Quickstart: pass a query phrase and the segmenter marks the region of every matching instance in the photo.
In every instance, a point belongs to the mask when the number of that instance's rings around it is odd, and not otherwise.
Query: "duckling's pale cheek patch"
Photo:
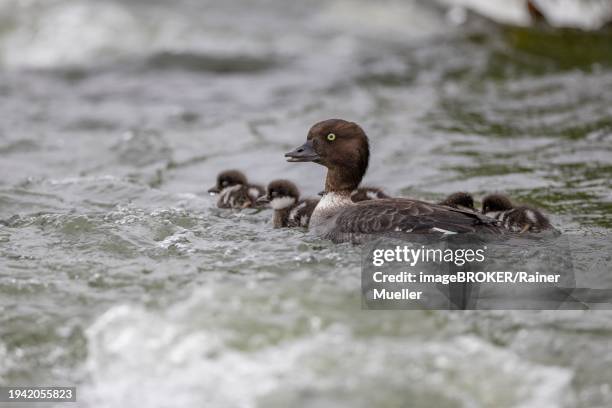
[[[278,210],[287,208],[291,206],[295,203],[295,198],[291,197],[280,197],[278,198],[274,198],[270,203],[271,208],[275,210]]]

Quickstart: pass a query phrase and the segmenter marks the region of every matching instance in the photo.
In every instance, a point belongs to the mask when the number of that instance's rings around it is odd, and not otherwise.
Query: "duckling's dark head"
[[[285,154],[289,162],[314,162],[329,168],[328,183],[330,179],[330,173],[336,181],[336,188],[347,189],[354,189],[362,179],[367,169],[369,158],[369,147],[368,138],[363,130],[358,124],[340,119],[330,119],[314,124],[309,131],[306,143],[290,152]]]
[[[441,202],[439,204],[455,208],[462,208],[474,210],[474,202],[473,198],[469,193],[463,192],[455,192],[447,197]]]
[[[269,183],[267,187],[267,194],[256,201],[261,204],[268,202],[273,209],[283,209],[289,207],[298,201],[300,194],[296,185],[292,181],[282,179],[278,180],[275,180]]]
[[[241,172],[237,170],[227,170],[222,172],[217,176],[217,180],[216,185],[207,191],[212,194],[220,193],[223,189],[237,185],[247,185],[247,179],[245,175]]]
[[[486,214],[490,212],[506,211],[511,209],[514,207],[510,199],[506,196],[502,194],[492,194],[487,196],[483,199],[482,206],[482,212]]]

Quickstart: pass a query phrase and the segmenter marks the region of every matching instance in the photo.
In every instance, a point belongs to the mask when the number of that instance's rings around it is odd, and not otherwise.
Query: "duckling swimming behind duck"
[[[384,192],[381,188],[369,186],[365,186],[363,187],[359,187],[351,192],[351,200],[354,202],[391,198],[391,197]],[[321,196],[325,195],[325,191],[322,191],[317,194]]]
[[[521,233],[528,232],[538,232],[553,228],[548,219],[537,209],[527,206],[515,206],[508,197],[502,194],[492,194],[485,197],[482,204],[482,213],[492,218],[499,220],[503,227],[512,231]]]
[[[217,177],[216,185],[207,191],[212,194],[220,194],[217,203],[217,208],[242,208],[255,207],[257,199],[265,194],[264,190],[260,185],[248,184],[246,176],[241,172],[237,170],[227,170],[220,173]]]
[[[446,197],[443,201],[442,201],[437,204],[442,205],[463,210],[476,211],[473,198],[469,193],[463,192],[456,192]]]
[[[357,202],[369,200],[373,200],[390,198],[390,196],[383,192],[383,190],[377,187],[363,186],[365,187],[360,187],[355,190],[351,193],[351,199],[353,202]]]
[[[298,189],[295,184],[288,180],[281,179],[270,182],[267,188],[267,194],[257,200],[259,204],[268,204],[274,211],[273,222],[274,228],[293,227],[307,227],[310,220],[311,215],[319,200],[317,199],[307,199],[299,200],[300,194]]]

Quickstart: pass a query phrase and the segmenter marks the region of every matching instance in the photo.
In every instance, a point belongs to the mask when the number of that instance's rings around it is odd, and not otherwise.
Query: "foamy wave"
[[[270,406],[369,406],[420,398],[434,406],[460,402],[463,406],[530,407],[570,407],[573,397],[569,389],[573,373],[565,368],[543,366],[524,360],[512,352],[494,346],[473,335],[426,341],[415,338],[362,338],[341,324],[322,325],[320,320],[314,319],[309,329],[299,334],[302,310],[297,305],[281,307],[280,314],[261,317],[269,320],[268,331],[259,331],[261,323],[242,316],[229,298],[225,299],[215,288],[209,288],[189,300],[160,313],[129,306],[115,307],[100,317],[87,332],[89,346],[87,368],[91,381],[83,386],[81,397],[87,406],[108,407],[139,405],[150,407],[178,406],[241,407]],[[292,334],[282,340],[275,336],[274,324],[280,324]],[[237,341],[236,334],[242,334],[242,341]]]
[[[169,50],[210,53],[221,52],[231,55],[235,52],[258,48],[245,37],[243,44],[228,37],[223,38],[203,29],[200,20],[191,19],[189,11],[182,15],[171,10],[158,9],[153,5],[139,9],[137,4],[127,5],[111,2],[63,0],[57,1],[37,0],[23,3],[16,0],[5,3],[3,13],[11,18],[3,24],[14,29],[6,32],[0,39],[0,59],[7,67],[50,68],[69,66],[97,66],[119,58],[135,58]]]
[[[192,240],[194,239],[194,235],[192,231],[182,229],[168,236],[158,243],[159,247],[168,250],[173,249],[180,253],[192,253],[196,251],[192,246]]]
[[[535,0],[534,2],[544,14],[551,25],[562,27],[578,27],[586,29],[597,29],[612,19],[612,3],[606,0]],[[526,5],[526,0],[438,0],[443,3],[455,7],[465,7],[499,22],[517,25],[529,25],[531,21]]]
[[[316,21],[326,28],[333,27],[340,29],[345,33],[360,36],[366,34],[377,38],[392,39],[415,39],[430,36],[441,32],[444,27],[444,22],[439,14],[415,1],[387,1],[382,4],[365,1],[361,2],[346,0],[340,0],[329,3],[318,15]]]
[[[14,19],[15,29],[4,36],[2,43],[2,57],[4,64],[10,67],[23,66],[38,68],[80,64],[86,61],[95,62],[106,56],[113,56],[129,50],[136,50],[146,44],[145,34],[134,29],[138,20],[123,8],[110,2],[86,3],[64,1],[60,2],[42,2],[13,3],[12,8],[6,5]]]
[[[447,24],[440,12],[427,1],[390,0],[375,5],[368,1],[322,0],[309,6],[289,6],[282,0],[266,2],[255,7],[246,0],[231,2],[200,2],[178,1],[174,3],[107,2],[80,0],[4,0],[0,5],[0,63],[11,68],[53,68],[71,66],[96,66],[119,59],[136,59],[153,56],[151,63],[162,66],[188,65],[193,68],[217,70],[243,65],[250,70],[265,69],[285,57],[303,57],[311,53],[350,54],[362,37],[403,41],[436,34],[448,29]],[[538,0],[538,4],[552,25],[597,28],[611,19],[612,3],[602,0]],[[529,24],[529,17],[524,0],[437,0],[444,5],[454,7],[451,20],[461,20],[460,8],[467,8],[500,22],[523,25]],[[323,50],[319,36],[329,37]]]
[[[120,59],[133,59],[154,56],[151,63],[169,66],[186,65],[224,70],[229,65],[245,65],[249,69],[265,69],[278,58],[301,56],[315,50],[319,52],[347,53],[346,40],[364,36],[391,38],[409,38],[438,32],[443,26],[443,20],[421,4],[396,0],[387,2],[384,7],[374,6],[367,1],[349,2],[345,0],[323,1],[310,7],[290,7],[283,1],[264,3],[255,7],[248,0],[227,3],[178,1],[171,6],[163,3],[143,4],[134,1],[110,2],[67,0],[6,0],[0,7],[0,28],[5,27],[0,33],[0,60],[6,67],[51,68],[71,66],[96,66]],[[320,35],[342,37],[340,41],[329,41],[330,50],[321,50]]]

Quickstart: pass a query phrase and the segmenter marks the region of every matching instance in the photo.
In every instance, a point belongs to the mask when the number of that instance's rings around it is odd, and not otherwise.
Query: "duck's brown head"
[[[217,177],[217,181],[215,186],[210,188],[208,192],[212,194],[216,194],[220,193],[223,189],[237,185],[247,185],[247,179],[245,175],[241,172],[237,170],[227,170],[220,173]]]
[[[483,199],[482,206],[482,213],[486,214],[492,212],[506,211],[515,208],[511,201],[506,195],[500,194],[492,194],[487,196]]]
[[[300,194],[296,185],[289,180],[279,179],[268,183],[266,195],[261,197],[257,201],[258,204],[269,204],[274,209],[283,209],[291,206],[298,201]]]
[[[358,186],[367,169],[369,158],[369,147],[368,138],[362,128],[354,122],[350,122],[340,119],[330,119],[314,124],[308,133],[306,143],[290,152],[285,154],[289,162],[315,162],[328,168],[328,174],[326,184],[326,191],[353,190]]]

